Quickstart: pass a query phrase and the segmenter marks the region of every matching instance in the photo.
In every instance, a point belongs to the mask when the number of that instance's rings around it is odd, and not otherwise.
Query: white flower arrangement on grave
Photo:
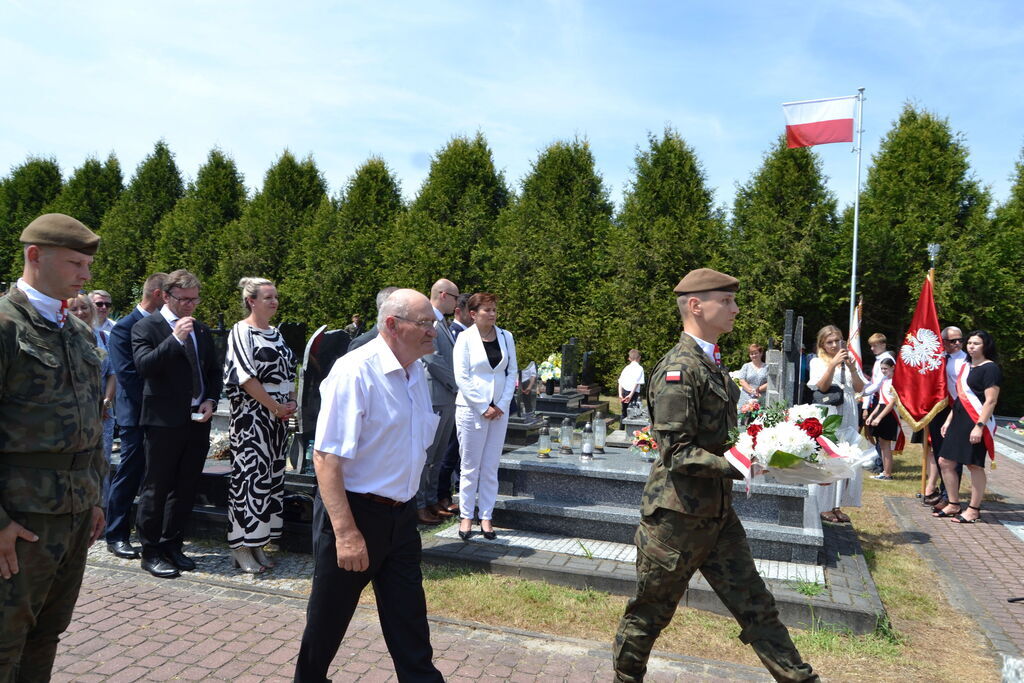
[[[557,353],[552,353],[547,358],[539,367],[539,376],[542,381],[557,380],[561,378],[561,355]]]

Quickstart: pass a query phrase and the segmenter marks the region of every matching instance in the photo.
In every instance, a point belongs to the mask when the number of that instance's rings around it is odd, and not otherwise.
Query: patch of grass
[[[819,583],[813,581],[795,580],[790,582],[790,584],[796,592],[812,597],[823,594],[826,590],[825,586]]]
[[[580,539],[576,539],[576,540],[585,556],[588,559],[593,559],[593,553]]]

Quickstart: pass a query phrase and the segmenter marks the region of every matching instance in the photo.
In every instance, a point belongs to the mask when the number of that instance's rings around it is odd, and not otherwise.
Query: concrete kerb
[[[992,645],[994,651],[1004,656],[1017,657],[1024,655],[1014,644],[1002,628],[992,620],[986,616],[986,612],[953,572],[939,548],[930,543],[913,543],[915,550],[927,560],[939,576],[943,586],[945,596],[956,610],[970,615],[977,622]],[[900,528],[907,535],[917,534],[921,531],[906,514],[902,507],[908,504],[919,504],[916,500],[898,497],[885,497],[885,502]]]

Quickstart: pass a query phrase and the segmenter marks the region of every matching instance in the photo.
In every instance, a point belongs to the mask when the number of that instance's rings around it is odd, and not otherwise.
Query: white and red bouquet
[[[809,405],[786,406],[781,403],[758,410],[745,430],[735,432],[732,446],[725,456],[749,481],[752,476],[766,475],[783,484],[796,484],[829,483],[855,476],[851,466],[861,455],[860,446],[837,439],[836,432],[842,422],[839,415],[825,417],[820,407]]]

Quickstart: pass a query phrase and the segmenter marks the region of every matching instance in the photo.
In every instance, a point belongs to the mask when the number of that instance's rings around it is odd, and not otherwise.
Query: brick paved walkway
[[[972,525],[960,525],[931,517],[930,509],[915,499],[889,498],[888,503],[911,541],[922,555],[928,558],[950,585],[952,603],[977,621],[997,652],[1014,657],[1024,656],[1024,603],[1006,603],[1007,598],[1024,596],[1024,537],[1013,532],[1012,528],[1024,529],[1024,465],[997,455],[997,470],[989,472],[987,489],[999,500],[984,502],[980,521]],[[969,476],[965,472],[963,490],[967,491]]]
[[[246,682],[290,680],[304,622],[305,600],[189,579],[157,580],[134,570],[89,566],[71,627],[61,642],[54,670],[53,681],[116,682],[177,680]],[[450,683],[485,681],[610,681],[610,645],[444,619],[430,619],[435,663]],[[330,674],[335,681],[390,681],[397,680],[373,608],[359,608]],[[665,654],[651,659],[649,681],[770,681],[763,669]]]

